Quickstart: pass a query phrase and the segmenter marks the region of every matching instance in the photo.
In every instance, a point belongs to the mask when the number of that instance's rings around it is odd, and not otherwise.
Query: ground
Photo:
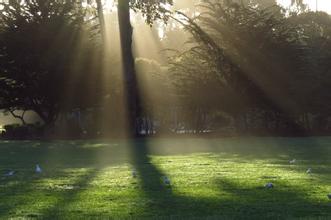
[[[0,141],[0,219],[96,219],[189,219],[290,219],[294,218],[315,219],[331,219],[331,201],[327,196],[331,191],[331,136],[321,138],[235,138],[213,139],[148,139],[131,142],[121,140],[103,141],[52,141],[48,142],[36,141]],[[35,174],[35,164],[39,164],[44,171],[40,174]],[[162,176],[170,177],[170,186],[164,184]],[[16,174],[8,177],[3,175],[13,169]],[[268,183],[273,183],[274,188],[268,189],[263,186]],[[132,175],[133,169],[138,173],[136,179]],[[311,174],[305,173],[308,168],[313,169]],[[288,162],[295,158],[294,165]]]

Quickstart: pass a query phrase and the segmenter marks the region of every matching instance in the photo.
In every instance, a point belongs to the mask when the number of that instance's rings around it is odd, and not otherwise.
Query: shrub
[[[2,137],[6,139],[32,139],[39,138],[42,136],[43,132],[43,126],[39,124],[28,124],[24,125],[20,124],[9,124],[4,126],[3,127],[4,131],[1,134]]]

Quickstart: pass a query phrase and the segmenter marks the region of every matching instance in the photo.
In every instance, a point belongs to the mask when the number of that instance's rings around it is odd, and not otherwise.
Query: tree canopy
[[[56,1],[29,1],[22,5],[14,1],[8,3],[3,3],[3,8],[0,17],[0,78],[1,100],[0,105],[1,109],[14,110],[34,110],[46,124],[50,124],[55,121],[59,112],[65,108],[73,108],[83,104],[88,99],[80,99],[69,97],[76,93],[84,93],[93,82],[87,81],[87,76],[92,64],[89,58],[90,54],[96,53],[91,37],[90,28],[85,20],[85,13],[83,8],[76,4],[70,2]],[[71,79],[75,75],[75,80]]]

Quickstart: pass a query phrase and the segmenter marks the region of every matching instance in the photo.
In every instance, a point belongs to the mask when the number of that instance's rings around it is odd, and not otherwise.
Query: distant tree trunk
[[[134,59],[132,49],[132,45],[133,29],[130,20],[130,6],[129,4],[130,0],[118,0],[118,14],[120,34],[121,44],[122,59],[123,69],[127,106],[127,114],[129,134],[134,137],[140,135],[136,125],[136,120],[139,116],[139,98],[136,75]]]
[[[55,123],[59,114],[59,108],[53,105],[52,107],[48,106],[48,108],[44,108],[41,106],[35,104],[31,109],[32,110],[43,120],[44,124],[44,126],[49,128],[54,126]]]
[[[311,130],[310,121],[309,114],[308,113],[304,113],[304,118],[305,124],[304,128],[305,127],[307,131],[310,131]]]

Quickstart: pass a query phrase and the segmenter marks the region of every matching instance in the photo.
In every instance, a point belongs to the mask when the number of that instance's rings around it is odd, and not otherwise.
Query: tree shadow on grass
[[[330,217],[331,213],[327,203],[320,203],[309,198],[307,193],[304,188],[278,183],[272,189],[268,189],[262,186],[244,186],[232,180],[226,179],[218,179],[216,182],[220,190],[221,191],[230,194],[234,202],[230,201],[226,202],[237,209],[235,216],[249,216],[262,219],[276,218],[280,219],[306,217],[318,217],[322,215]]]
[[[227,179],[216,179],[217,188],[214,195],[189,196],[182,193],[175,188],[171,189],[165,187],[159,179],[165,175],[151,162],[148,142],[144,140],[132,146],[134,166],[135,166],[140,175],[141,181],[142,198],[148,201],[145,205],[145,211],[142,213],[133,213],[133,217],[139,218],[143,217],[148,218],[162,218],[183,219],[206,218],[217,219],[221,218],[230,219],[281,219],[307,217],[331,217],[330,207],[326,201],[320,202],[310,199],[302,188],[286,185],[280,185],[273,189],[269,190],[263,187],[242,186],[235,182]]]
[[[24,167],[25,168],[29,167],[33,170],[35,165],[39,164],[43,167],[52,169],[55,168],[67,168],[65,167],[77,168],[89,166],[103,166],[119,164],[127,161],[126,150],[119,146],[113,146],[112,143],[95,141],[47,141],[42,142],[38,141],[24,141],[20,142],[14,141],[10,141],[6,142],[0,142],[0,172],[2,170],[20,168]]]
[[[82,192],[83,192],[88,189],[89,184],[93,181],[100,171],[100,169],[91,169],[85,174],[81,176],[71,185],[69,190],[66,190],[60,194],[58,201],[49,208],[42,211],[42,218],[45,219],[56,219],[67,218],[68,212],[65,211],[65,209],[77,200],[77,196]],[[78,216],[82,213],[84,216],[84,211],[86,212],[86,210],[84,210],[76,209],[78,210],[74,210],[69,214],[74,214],[70,217]]]
[[[48,142],[24,142],[17,143],[12,142],[1,145],[0,151],[5,151],[9,150],[14,152],[16,160],[9,158],[2,166],[6,166],[15,165],[16,170],[20,169],[20,177],[15,176],[17,184],[6,185],[2,188],[10,193],[3,192],[3,196],[8,200],[12,199],[14,203],[6,204],[0,208],[0,217],[3,218],[16,216],[21,217],[36,218],[41,217],[45,219],[63,218],[67,215],[72,216],[84,216],[93,217],[93,212],[86,210],[75,209],[65,212],[66,208],[77,201],[79,194],[87,189],[89,184],[98,174],[102,168],[118,163],[128,162],[126,158],[118,158],[118,150],[107,147],[93,147],[81,148],[80,143],[74,142],[70,143]],[[169,198],[172,194],[171,187],[163,185],[161,177],[165,175],[151,163],[149,152],[146,140],[141,140],[132,143],[132,163],[139,175],[141,185],[140,186],[145,196],[149,197],[152,204],[160,210],[165,203],[170,202]],[[72,183],[67,185],[71,188],[58,191],[53,188],[48,189],[46,188],[36,189],[37,182],[42,178],[61,179],[68,178],[67,173],[60,173],[56,170],[82,168],[91,167],[85,174],[81,175]],[[30,174],[34,174],[33,169],[36,161],[41,161],[41,164],[48,164],[43,167],[47,174],[37,178],[36,177],[28,178]],[[40,204],[44,207],[33,207],[33,203],[41,203],[43,199],[49,200],[46,195],[52,196],[52,201],[46,204]],[[21,169],[27,164],[31,167],[31,171],[27,169]],[[38,196],[30,195],[38,192]],[[102,213],[94,213],[96,215],[102,215]],[[121,154],[126,151],[121,150]]]
[[[171,184],[169,185],[164,182],[164,178],[166,175],[152,163],[150,156],[149,147],[150,147],[146,139],[141,139],[131,144],[131,150],[132,164],[137,173],[137,178],[139,178],[140,188],[143,197],[148,198],[148,204],[152,206],[154,210],[160,210],[164,208],[172,199],[173,194],[172,191]]]
[[[49,141],[45,142],[33,141],[7,141],[0,144],[0,179],[0,214],[0,218],[21,217],[34,218],[42,216],[51,217],[68,204],[74,200],[75,196],[85,189],[88,184],[98,173],[98,168],[99,164],[97,158],[102,148],[82,148],[82,144],[88,144],[88,142],[79,142],[75,141],[67,142]],[[44,179],[59,180],[65,180],[70,183],[48,188],[45,184],[40,184]],[[78,176],[72,175],[64,170],[68,169],[77,169],[91,167],[86,173]],[[34,171],[36,163],[41,164],[44,173],[38,175]],[[3,174],[9,170],[15,170],[14,176],[4,178]],[[119,163],[122,160],[109,160],[106,164]],[[74,176],[74,181],[67,181]]]
[[[12,177],[9,177],[5,179],[1,179],[0,184],[1,188],[0,193],[0,218],[8,218],[11,216],[16,214],[16,211],[14,207],[19,207],[23,206],[28,205],[29,202],[25,199],[22,198],[22,193],[27,193],[25,192],[33,191],[33,185],[31,180],[22,181],[18,180],[17,179]],[[16,198],[21,197],[21,200]]]
[[[318,203],[305,198],[305,192],[301,189],[295,189],[289,186],[283,185],[273,189],[266,189],[262,187],[247,187],[241,186],[232,181],[224,180],[217,180],[216,184],[218,188],[213,196],[205,197],[197,197],[182,195],[174,193],[169,197],[167,202],[153,196],[152,198],[163,205],[162,207],[150,205],[146,208],[143,216],[139,215],[134,217],[141,218],[139,217],[153,218],[157,217],[161,219],[251,219],[281,219],[304,218],[327,218],[331,216],[330,206],[326,203]],[[160,192],[160,197],[167,192]]]
[[[76,178],[76,180],[69,183],[56,184],[48,186],[37,183],[45,178],[49,178],[48,174],[33,175],[30,177],[24,176],[25,180],[22,180],[23,176],[17,179],[12,178],[17,184],[8,184],[4,186],[5,190],[1,192],[0,218],[10,218],[15,217],[32,218],[55,219],[60,217],[65,207],[75,200],[77,195],[86,189],[88,185],[98,173],[98,169],[92,169]],[[67,178],[66,174],[64,171],[61,175],[57,174],[57,178],[60,179]]]

